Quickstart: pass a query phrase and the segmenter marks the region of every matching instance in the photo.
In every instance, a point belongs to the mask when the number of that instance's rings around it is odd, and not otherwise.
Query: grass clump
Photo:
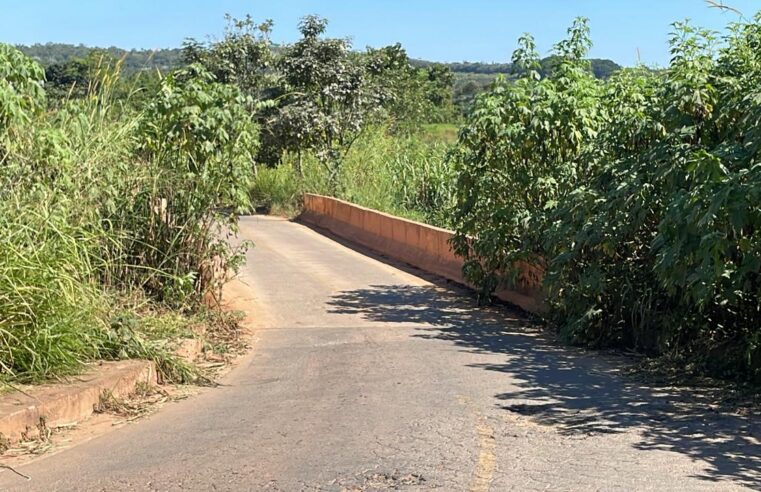
[[[253,208],[259,212],[285,216],[293,216],[297,214],[305,187],[305,183],[291,164],[284,164],[277,167],[259,169],[251,189],[251,200]]]
[[[66,215],[60,210],[45,209],[28,200],[15,196],[0,202],[0,277],[0,366],[4,375],[34,375],[41,378],[69,374],[84,360],[98,356],[102,349],[101,333],[105,326],[102,316],[103,300],[96,286],[92,282],[93,266],[90,261],[94,239],[84,231],[69,224]]]

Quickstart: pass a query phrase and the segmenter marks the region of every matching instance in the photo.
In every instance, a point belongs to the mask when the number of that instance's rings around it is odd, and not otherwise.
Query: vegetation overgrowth
[[[255,152],[256,128],[238,88],[217,83],[202,67],[191,67],[166,77],[148,106],[139,111],[116,96],[119,66],[102,65],[93,75],[83,97],[60,100],[55,109],[47,109],[43,70],[39,65],[8,45],[0,45],[0,242],[0,381],[33,382],[72,374],[90,360],[141,357],[156,360],[164,378],[183,381],[200,376],[192,366],[172,355],[169,335],[191,336],[190,327],[202,317],[201,298],[214,290],[219,279],[211,270],[236,266],[240,254],[220,239],[221,228],[234,229],[236,212],[248,206],[247,196],[251,174],[251,154]]]
[[[641,67],[622,70],[604,82],[592,77],[585,57],[591,44],[586,20],[577,20],[566,39],[556,45],[557,70],[542,78],[531,36],[523,37],[513,63],[527,69],[515,83],[499,82],[477,101],[473,114],[461,132],[456,157],[458,174],[455,248],[467,259],[466,275],[488,295],[496,286],[513,282],[518,260],[543,267],[551,320],[569,341],[595,346],[623,346],[654,354],[665,354],[689,368],[734,378],[761,381],[761,253],[759,249],[761,118],[761,16],[733,24],[724,38],[684,22],[675,23],[671,42],[671,64],[657,73]]]
[[[309,15],[299,24],[300,40],[276,47],[269,41],[273,23],[231,18],[223,39],[203,43],[189,39],[173,74],[136,73],[119,78],[108,58],[93,56],[45,71],[12,48],[0,46],[0,239],[13,246],[0,253],[0,357],[4,379],[36,379],[72,372],[85,359],[142,355],[170,361],[154,328],[173,312],[194,313],[201,296],[218,288],[213,271],[238,265],[242,257],[219,234],[236,228],[236,213],[249,208],[296,215],[304,192],[328,194],[384,211],[456,230],[453,247],[465,260],[465,274],[486,300],[495,289],[516,282],[517,264],[528,262],[543,269],[550,321],[569,342],[598,347],[625,347],[674,359],[683,367],[731,378],[761,381],[761,288],[760,213],[761,16],[733,24],[725,38],[682,22],[674,24],[670,65],[664,69],[624,68],[587,58],[591,44],[587,20],[578,19],[548,57],[540,58],[531,35],[522,36],[504,77],[500,67],[465,67],[473,77],[488,77],[462,92],[449,66],[411,61],[400,45],[356,51],[346,39],[327,38],[325,19]]]
[[[170,73],[129,71],[107,51],[90,51],[83,57],[43,68],[13,47],[0,44],[0,237],[4,244],[0,259],[0,378],[6,382],[39,381],[75,373],[87,361],[128,357],[152,358],[168,379],[185,380],[199,377],[189,365],[171,354],[171,338],[192,335],[191,327],[205,318],[201,301],[218,293],[223,274],[241,264],[243,247],[233,248],[225,235],[236,231],[237,213],[251,209],[251,196],[263,206],[296,206],[302,192],[311,188],[418,214],[432,221],[442,208],[435,188],[453,180],[434,182],[443,150],[408,138],[417,123],[446,120],[453,113],[450,73],[441,67],[413,68],[399,45],[357,53],[346,40],[325,38],[326,20],[312,16],[300,23],[302,40],[275,50],[268,39],[272,23],[230,18],[224,39],[207,43],[188,41],[181,52],[182,64]],[[374,181],[372,167],[379,171],[386,161],[394,163],[392,181]],[[389,186],[390,182],[419,180],[417,194]],[[433,168],[419,177],[417,164],[427,159]],[[355,185],[363,175],[365,190]],[[378,159],[363,159],[372,152]]]

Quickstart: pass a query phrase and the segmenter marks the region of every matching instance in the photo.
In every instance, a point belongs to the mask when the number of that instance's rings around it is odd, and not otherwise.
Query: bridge
[[[673,388],[655,388],[623,374],[632,361],[619,356],[564,347],[522,314],[505,306],[477,307],[471,293],[458,286],[385,258],[303,224],[277,218],[254,216],[242,219],[241,234],[256,243],[240,276],[248,291],[245,301],[255,322],[253,350],[217,387],[172,405],[134,425],[125,426],[63,452],[44,457],[20,469],[33,480],[25,482],[9,473],[0,474],[0,490],[472,490],[729,490],[761,486],[758,444],[749,437],[743,417],[712,413],[707,396]]]

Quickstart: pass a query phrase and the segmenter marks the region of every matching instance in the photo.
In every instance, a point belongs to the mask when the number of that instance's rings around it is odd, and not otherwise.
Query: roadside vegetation
[[[657,72],[641,67],[624,69],[604,82],[592,77],[586,55],[591,44],[587,24],[580,18],[569,31],[569,37],[556,45],[557,70],[542,78],[532,37],[523,36],[513,62],[526,70],[516,83],[499,82],[477,101],[472,116],[461,132],[457,150],[456,250],[467,259],[466,275],[487,294],[500,285],[510,285],[519,261],[543,267],[551,321],[568,341],[598,347],[627,347],[651,354],[664,354],[686,371],[695,370],[725,377],[761,381],[761,243],[759,239],[761,178],[761,119],[761,16],[732,25],[726,38],[683,22],[675,23],[671,41],[671,65]]]
[[[280,166],[259,170],[252,191],[252,203],[266,211],[291,217],[299,212],[301,198],[305,192],[329,195],[392,214],[444,227],[451,225],[450,210],[454,203],[454,168],[446,157],[449,147],[434,135],[430,141],[423,140],[420,135],[410,136],[390,135],[387,127],[380,126],[367,129],[347,154],[340,171],[335,177],[335,184],[331,184],[328,173],[313,155],[302,156],[300,170],[293,156],[287,156]]]
[[[0,239],[11,246],[0,252],[0,360],[5,380],[35,380],[69,373],[89,359],[140,356],[160,360],[169,375],[182,364],[167,352],[160,325],[183,326],[202,314],[201,299],[219,290],[219,272],[240,265],[242,251],[231,247],[222,232],[235,231],[236,213],[250,210],[296,216],[305,192],[328,195],[456,231],[453,247],[466,260],[465,273],[487,301],[496,288],[512,286],[521,262],[543,269],[549,311],[546,319],[568,342],[595,347],[623,347],[670,360],[687,371],[749,381],[761,381],[761,277],[760,224],[761,16],[735,23],[723,37],[685,23],[674,23],[670,65],[664,69],[623,68],[604,60],[589,60],[590,32],[586,20],[578,19],[548,57],[541,58],[530,35],[523,35],[509,65],[457,67],[473,76],[465,82],[450,66],[411,60],[400,45],[356,51],[347,40],[326,37],[327,20],[309,15],[299,24],[300,38],[292,44],[275,46],[269,41],[273,23],[229,18],[224,38],[208,42],[189,40],[180,52],[173,52],[171,73],[135,71],[119,77],[120,64],[99,51],[47,66],[47,71],[11,47],[0,48]]]
[[[198,370],[172,353],[177,339],[196,336],[197,324],[213,325],[206,331],[229,330],[229,318],[204,306],[217,299],[226,275],[241,265],[246,244],[234,248],[228,237],[236,232],[237,214],[255,207],[295,211],[305,190],[320,190],[433,221],[442,208],[433,198],[400,191],[391,183],[416,179],[426,188],[454,182],[427,183],[439,174],[444,146],[424,144],[410,137],[419,123],[449,120],[455,112],[450,92],[451,74],[440,67],[413,69],[400,45],[356,54],[346,40],[324,38],[326,20],[309,16],[301,23],[302,40],[275,52],[268,39],[271,24],[231,18],[224,39],[210,44],[189,41],[181,51],[182,63],[171,72],[122,72],[125,63],[105,51],[88,51],[86,57],[43,67],[13,47],[0,45],[0,275],[0,380],[10,384],[44,381],[74,374],[87,362],[103,359],[144,358],[155,360],[164,379],[181,382],[201,379]],[[418,177],[418,162],[431,161],[428,173]],[[373,178],[374,171],[387,173],[385,182]]]
[[[192,66],[165,77],[147,105],[138,109],[115,97],[120,65],[93,67],[90,82],[82,96],[56,101],[52,110],[46,98],[43,68],[10,46],[0,45],[0,288],[0,378],[6,382],[33,382],[73,374],[90,360],[135,357],[154,359],[165,379],[184,381],[198,378],[197,370],[172,354],[171,338],[192,335],[191,327],[206,317],[201,300],[216,291],[222,278],[214,273],[237,265],[241,257],[218,233],[223,226],[234,230],[237,210],[247,209],[251,174],[251,154],[255,149],[257,130],[247,110],[248,101],[236,87],[217,83],[204,68]]]

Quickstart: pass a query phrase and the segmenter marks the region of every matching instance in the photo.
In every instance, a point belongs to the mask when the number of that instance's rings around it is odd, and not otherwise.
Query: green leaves
[[[223,270],[238,261],[239,251],[231,250],[221,230],[224,226],[234,231],[237,224],[237,214],[249,208],[248,192],[253,176],[253,157],[257,147],[257,130],[249,110],[252,103],[236,86],[218,83],[212,74],[201,65],[193,64],[168,76],[163,81],[159,92],[147,109],[138,129],[139,150],[150,179],[129,190],[131,197],[127,210],[118,211],[111,220],[130,231],[130,238],[123,243],[120,253],[126,257],[126,263],[141,266],[121,275],[129,281],[136,281],[146,290],[163,302],[182,303],[193,294],[200,296],[219,287],[220,278],[213,273],[215,268]]]
[[[201,64],[213,75],[216,81],[227,84],[234,84],[246,95],[256,98],[261,97],[272,83],[271,69],[275,60],[269,36],[273,25],[271,19],[257,25],[249,15],[240,20],[226,14],[227,25],[224,36],[221,40],[205,44],[192,39],[186,40],[183,47],[183,58],[188,65]]]
[[[190,179],[196,191],[197,209],[201,211],[210,208],[231,208],[235,210],[244,210],[248,204],[246,200],[241,200],[241,191],[247,190],[250,185],[251,163],[256,147],[256,129],[248,109],[251,103],[250,98],[243,96],[235,86],[221,84],[201,65],[195,64],[169,75],[163,82],[159,95],[148,109],[148,113],[141,130],[144,151],[149,159],[157,161],[161,167],[183,175]]]
[[[42,67],[34,61],[9,45],[0,43],[0,146],[5,139],[8,128],[13,125],[28,123],[33,115],[43,110],[45,103],[45,97],[43,86],[45,76]]]
[[[590,44],[585,20],[581,19],[569,30],[569,38],[556,46],[556,65],[550,78],[539,78],[539,62],[533,40],[528,34],[521,39],[512,59],[523,75],[514,83],[498,80],[491,91],[479,97],[467,126],[462,131],[456,156],[459,186],[454,245],[457,252],[487,270],[472,269],[474,282],[484,279],[490,286],[497,287],[500,282],[509,284],[514,277],[513,263],[524,258],[537,258],[544,254],[540,233],[547,225],[550,213],[573,187],[582,167],[581,160],[589,143],[597,134],[602,115],[598,108],[600,84],[590,72],[585,57]]]
[[[602,84],[590,78],[583,59],[589,46],[586,23],[579,19],[569,31],[568,39],[558,43],[550,78],[523,77],[511,85],[501,82],[479,99],[460,140],[458,151],[459,189],[455,248],[466,260],[468,277],[487,291],[509,280],[513,263],[539,254],[548,260],[545,283],[552,319],[571,341],[594,345],[621,345],[704,360],[706,368],[720,368],[722,375],[761,378],[761,303],[761,129],[761,15],[750,22],[734,25],[720,50],[715,33],[677,22],[671,41],[672,62],[666,70],[624,69]],[[530,73],[536,57],[530,36],[522,37],[514,62]]]

